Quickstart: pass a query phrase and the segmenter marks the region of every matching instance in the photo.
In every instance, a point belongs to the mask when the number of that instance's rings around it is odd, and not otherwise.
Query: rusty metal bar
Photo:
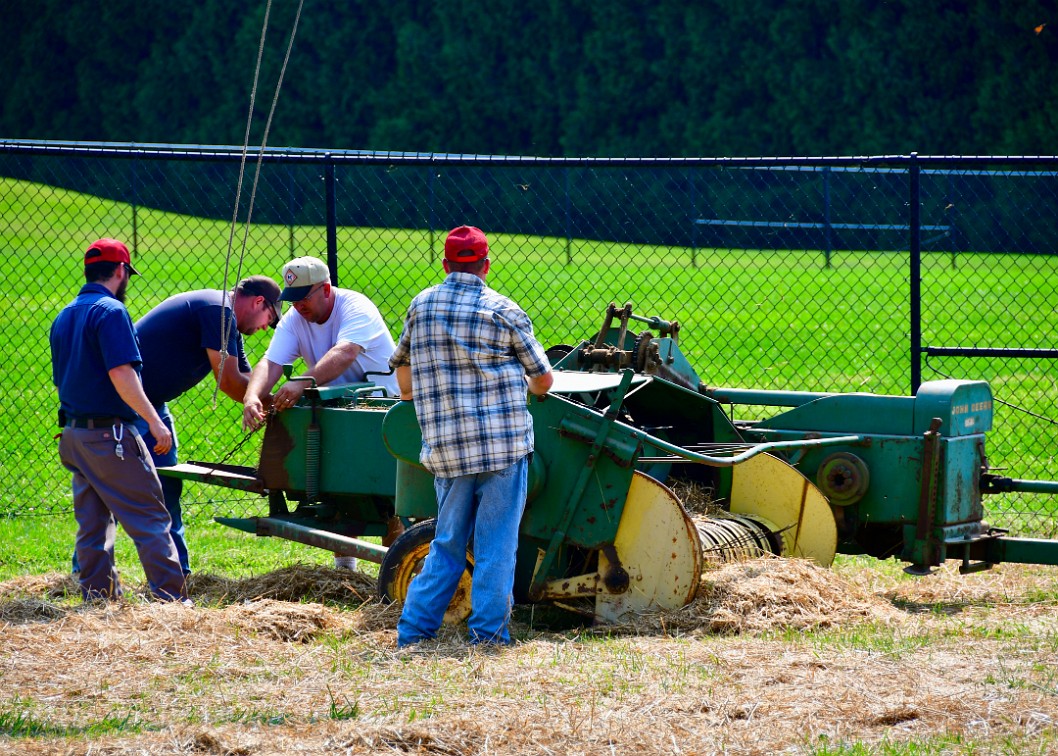
[[[269,517],[257,518],[257,535],[278,537],[313,546],[380,564],[388,549],[382,546],[358,539]]]

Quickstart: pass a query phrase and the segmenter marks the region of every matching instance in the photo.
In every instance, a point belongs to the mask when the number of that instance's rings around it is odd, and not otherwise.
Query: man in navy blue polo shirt
[[[189,390],[212,372],[220,391],[241,404],[247,388],[251,369],[245,355],[243,336],[277,325],[281,314],[280,288],[270,277],[257,275],[242,279],[231,294],[212,289],[187,292],[166,299],[137,321],[136,328],[143,360],[142,383],[147,397],[172,435],[173,443],[168,452],[151,454],[156,467],[177,465],[178,442],[174,421],[167,403]],[[163,475],[161,481],[166,506],[172,521],[171,532],[185,576],[190,570],[180,499],[183,480]],[[142,418],[137,425],[150,449],[154,437]]]
[[[248,383],[250,372],[242,337],[276,325],[281,315],[280,287],[267,276],[252,276],[242,279],[231,294],[212,289],[191,291],[170,297],[155,307],[135,324],[142,358],[141,378],[145,394],[172,436],[172,446],[163,453],[153,451],[154,437],[143,417],[136,420],[136,426],[142,435],[156,467],[169,467],[177,464],[178,442],[174,419],[167,403],[194,387],[212,372],[220,391],[241,404]],[[181,507],[182,479],[161,475],[164,502],[172,520],[170,530],[184,575],[191,573]],[[72,571],[77,572],[79,568],[75,552]]]
[[[114,559],[115,519],[133,539],[152,594],[157,599],[188,602],[184,577],[169,530],[170,519],[163,502],[160,481],[143,439],[134,424],[137,414],[145,419],[155,440],[154,451],[163,454],[172,446],[172,436],[144,393],[138,374],[141,357],[131,319],[123,304],[128,281],[135,274],[126,245],[114,239],[104,238],[92,243],[85,255],[85,285],[53,322],[50,334],[54,383],[58,389],[62,430],[59,448],[61,462],[73,473],[74,512],[78,524],[76,551],[80,566],[80,583],[83,599],[120,597],[121,587]]]

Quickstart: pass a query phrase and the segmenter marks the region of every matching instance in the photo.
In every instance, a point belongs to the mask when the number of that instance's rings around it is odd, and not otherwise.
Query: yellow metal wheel
[[[596,598],[596,621],[617,622],[643,611],[680,608],[693,600],[699,584],[702,567],[701,547],[695,527],[678,498],[669,488],[637,470],[633,477],[614,542],[618,565],[612,564],[605,550],[599,552],[599,574],[603,575],[615,567],[623,568],[628,575],[628,589],[620,593],[599,592]]]
[[[833,514],[826,498],[812,482],[792,466],[771,455],[762,454],[734,466],[730,508],[730,512],[754,518],[782,537],[783,556],[807,558],[824,567],[830,566],[836,553],[837,531]]]
[[[421,570],[435,534],[436,521],[430,518],[407,529],[390,545],[380,565],[378,586],[381,598],[388,602],[402,602],[406,599],[411,581]],[[467,549],[467,565],[444,617],[444,624],[457,624],[466,620],[471,613],[471,582],[474,563],[472,553]]]

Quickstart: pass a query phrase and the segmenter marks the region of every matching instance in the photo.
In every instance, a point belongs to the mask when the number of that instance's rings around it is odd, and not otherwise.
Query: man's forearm
[[[270,393],[282,372],[282,366],[273,363],[266,359],[262,359],[254,368],[247,383],[242,400],[245,402],[249,397],[259,399]]]
[[[400,399],[407,401],[413,398],[412,376],[411,367],[406,365],[395,368],[395,374],[400,394]]]
[[[235,401],[240,403],[244,401],[251,373],[242,373],[239,368],[239,360],[235,357],[230,355],[223,359],[217,350],[206,349],[218,387],[220,391]]]
[[[353,363],[361,351],[361,347],[356,344],[345,342],[332,347],[311,370],[306,371],[304,375],[314,378],[318,386],[327,385],[341,376]]]
[[[161,422],[156,410],[146,397],[139,377],[134,368],[129,363],[114,368],[108,371],[109,377],[121,399],[141,417],[149,423],[153,422],[157,423]]]
[[[236,402],[243,402],[247,391],[249,387],[249,379],[251,374],[242,373],[237,371],[234,374],[223,377],[219,385],[220,390]]]

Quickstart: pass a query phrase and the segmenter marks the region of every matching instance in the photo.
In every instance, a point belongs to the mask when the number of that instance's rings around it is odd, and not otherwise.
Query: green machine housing
[[[914,397],[708,387],[679,349],[677,322],[637,316],[611,306],[602,329],[592,339],[549,349],[557,380],[551,395],[527,399],[537,440],[530,470],[529,494],[520,532],[516,593],[519,600],[573,600],[579,595],[610,598],[633,573],[614,552],[630,500],[639,507],[643,484],[660,497],[683,480],[704,486],[721,509],[730,508],[753,458],[766,456],[782,463],[767,469],[780,474],[792,466],[795,484],[818,490],[838,552],[898,558],[920,573],[951,559],[961,560],[965,572],[1004,562],[1058,564],[1057,541],[1014,537],[986,523],[983,495],[1004,491],[1058,492],[1058,483],[1001,478],[989,470],[985,443],[992,426],[992,393],[984,381],[944,380],[924,383]],[[297,406],[270,417],[256,468],[192,462],[161,470],[165,474],[268,496],[268,516],[219,520],[249,533],[282,537],[383,564],[390,550],[362,537],[385,535],[394,513],[409,526],[437,515],[431,475],[417,463],[421,438],[412,403],[377,396],[377,386],[361,385],[306,390]],[[766,528],[751,517],[739,527],[780,549],[784,528]],[[755,422],[731,419],[735,405],[771,407],[771,416]],[[657,544],[650,541],[636,557],[646,563]],[[650,328],[634,335],[628,325],[638,319]],[[651,539],[646,522],[632,532]],[[670,527],[684,528],[685,512]],[[661,512],[684,509],[679,501]],[[671,576],[666,591],[683,579]]]

